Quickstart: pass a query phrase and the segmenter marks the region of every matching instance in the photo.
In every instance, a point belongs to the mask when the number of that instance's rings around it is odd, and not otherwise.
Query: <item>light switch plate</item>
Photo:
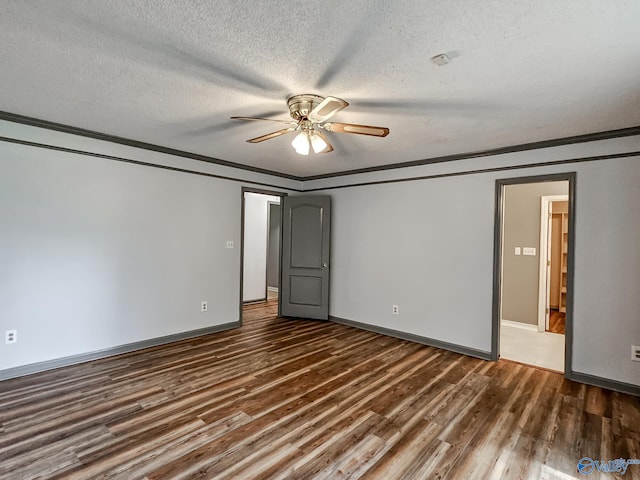
[[[536,254],[536,248],[534,247],[523,247],[523,255],[531,256],[535,256]]]
[[[515,255],[521,255],[521,247],[515,247],[514,252]]]

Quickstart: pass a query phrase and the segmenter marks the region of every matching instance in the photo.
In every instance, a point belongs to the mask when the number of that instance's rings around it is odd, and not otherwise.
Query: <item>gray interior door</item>
[[[288,196],[283,198],[282,212],[283,220],[282,260],[281,303],[281,315],[317,319],[328,319],[329,295],[330,218],[330,196]]]

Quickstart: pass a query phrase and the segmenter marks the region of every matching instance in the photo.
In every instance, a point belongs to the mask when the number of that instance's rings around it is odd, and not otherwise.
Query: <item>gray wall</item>
[[[331,191],[332,207],[331,315],[426,337],[489,352],[491,343],[492,273],[494,186],[490,178],[477,175],[398,184],[391,184]],[[400,315],[392,315],[392,305],[399,305]]]
[[[640,150],[639,136],[395,170],[300,183],[241,171],[247,182],[226,181],[0,142],[0,331],[18,328],[18,344],[0,346],[0,369],[51,359],[238,320],[240,251],[225,249],[225,240],[240,240],[240,186],[262,181],[294,188],[320,189],[349,183],[461,172]],[[640,363],[630,361],[630,344],[640,344],[640,338],[640,156],[583,163],[537,167],[389,184],[326,190],[333,202],[331,315],[488,351],[491,344],[491,315],[495,179],[577,171],[574,334],[573,371],[640,385]],[[45,142],[225,175],[239,174],[232,169],[38,129],[0,122],[0,134]],[[209,314],[199,313],[199,301],[209,299]],[[391,304],[400,304],[400,315],[391,315]]]
[[[231,181],[146,167],[104,159],[0,142],[0,331],[18,329],[18,343],[7,345],[0,341],[0,377],[3,370],[117,347],[122,345],[239,321],[241,187],[252,183]],[[216,167],[200,162],[200,166],[183,159],[82,139],[86,148],[105,153],[110,149],[129,158],[197,168],[211,172]],[[45,132],[51,142],[81,141],[75,137]],[[3,131],[0,123],[1,134],[14,130],[28,136],[30,128],[19,130],[13,125]],[[208,300],[209,310],[201,314],[199,303]],[[226,249],[226,240],[234,240],[237,248]]]
[[[537,325],[539,282],[540,242],[540,218],[541,196],[568,194],[568,181],[513,185],[506,186],[504,194],[503,261],[502,319],[530,324]],[[524,247],[536,247],[536,256],[515,255],[514,250],[515,246]]]
[[[115,346],[238,320],[239,274],[237,249],[226,250],[225,240],[239,239],[239,205],[230,206],[229,199],[240,195],[239,186],[232,183],[95,159],[76,157],[64,158],[64,154],[49,152],[45,158],[38,158],[39,151],[5,146],[0,159],[0,222],[3,231],[0,242],[0,330],[18,329],[18,344],[2,346],[1,369],[109,348]],[[201,300],[207,300],[212,307],[207,313],[200,313]]]
[[[491,338],[495,179],[577,171],[576,261],[573,366],[574,371],[640,386],[640,363],[630,361],[630,345],[640,342],[640,235],[640,158],[634,157],[588,163],[543,167],[396,183],[325,190],[332,196],[333,212],[332,238],[331,315],[380,327],[387,328],[490,352]],[[562,158],[563,154],[581,157],[598,151],[601,145],[583,144],[570,148],[539,150],[522,155],[516,154],[411,169],[413,175],[438,174],[447,169],[451,172],[517,164],[530,154],[541,160]],[[625,138],[613,146],[623,150],[625,146],[638,149],[640,143],[636,137],[634,143]],[[352,177],[351,182],[381,179],[379,174]],[[324,180],[305,184],[306,189],[331,182]],[[392,304],[400,305],[400,315],[391,315]],[[335,179],[337,185],[346,179]]]
[[[610,162],[588,164],[579,169],[576,226],[576,248],[575,291],[576,301],[574,313],[574,370],[590,374],[640,385],[640,362],[631,362],[630,345],[640,345],[640,247],[640,157]]]

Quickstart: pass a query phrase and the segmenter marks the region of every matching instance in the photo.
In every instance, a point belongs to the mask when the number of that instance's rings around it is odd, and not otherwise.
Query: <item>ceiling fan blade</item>
[[[307,117],[311,122],[316,123],[324,122],[341,110],[347,107],[349,104],[345,101],[336,97],[328,96],[309,113]]]
[[[297,122],[289,120],[290,121],[284,120],[265,118],[256,117],[236,116],[232,116],[229,118],[238,120],[257,121],[266,121],[283,123],[293,125],[297,125]]]
[[[389,135],[389,130],[387,127],[383,127],[364,125],[340,123],[331,122],[322,125],[322,127],[331,132],[347,133],[382,137]]]
[[[315,134],[317,135],[326,143],[327,147],[323,150],[317,153],[328,153],[333,151],[334,150],[332,146],[328,140],[326,135],[322,132],[320,130],[314,129],[315,130]]]
[[[248,143],[257,143],[277,137],[286,134],[295,130],[295,128],[291,127],[292,128],[288,128],[269,133],[252,139],[247,140]]]

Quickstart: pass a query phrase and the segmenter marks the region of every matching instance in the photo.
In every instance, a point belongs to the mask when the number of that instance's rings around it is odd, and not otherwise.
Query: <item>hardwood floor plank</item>
[[[311,428],[305,418],[300,415],[304,412],[299,410],[293,421],[284,422],[281,426],[289,433],[286,437],[287,442],[295,443],[302,452],[313,446],[323,445],[328,441],[328,437],[318,436],[318,432],[332,435],[351,424],[356,415],[356,410],[363,410],[362,405],[368,399],[364,396],[376,387],[375,383],[371,383],[372,378],[371,371],[366,365],[361,365],[359,369],[354,369],[351,376],[356,379],[338,389],[332,388],[328,390],[320,388],[314,389],[318,392],[324,392],[324,396],[330,396],[334,400],[328,406],[336,405],[336,402],[345,403],[351,406],[339,416],[335,416],[331,421],[319,425],[317,421],[322,414],[318,409],[313,407],[313,418],[316,420],[316,425]],[[278,443],[277,439],[263,436],[259,439],[248,444],[248,450],[245,454],[241,451],[234,453],[240,458],[252,458],[247,456],[250,452],[259,448],[267,441],[271,447]],[[361,380],[365,376],[369,384],[366,388],[346,388]],[[383,371],[379,369],[379,380],[383,380],[385,376]],[[350,392],[348,398],[341,398],[344,390]],[[378,429],[384,426],[384,422],[379,422]],[[277,438],[281,438],[282,434],[278,432]],[[233,460],[230,456],[224,460]],[[316,402],[320,397],[314,396]],[[346,374],[341,378],[344,382]],[[309,397],[308,393],[303,397]],[[302,419],[305,422],[300,425]],[[312,413],[307,410],[306,414]],[[298,431],[297,435],[291,436]],[[236,466],[239,463],[233,462]],[[336,423],[336,419],[341,421]],[[303,442],[307,439],[307,443]]]
[[[631,396],[566,381],[561,375],[509,362],[487,362],[446,351],[330,322],[278,318],[276,303],[246,305],[243,325],[239,328],[11,380],[0,383],[0,479],[148,480],[211,479],[399,479],[578,478],[576,463],[583,455],[605,460],[640,456],[640,399]],[[631,465],[624,478],[640,478],[640,466]],[[610,478],[595,473],[592,478]]]
[[[86,441],[96,440],[102,442],[106,441],[112,436],[105,427],[100,426],[89,429],[83,430],[68,437],[61,441],[49,443],[38,448],[39,456],[35,458],[29,449],[21,453],[13,455],[0,463],[0,478],[28,478],[38,475],[49,475],[61,468],[68,468],[81,463],[73,447]]]
[[[63,415],[33,427],[13,433],[4,434],[0,440],[0,455],[9,457],[37,447],[44,446],[51,442],[61,440],[74,431],[101,425],[135,411],[141,411],[142,407],[135,402],[135,400],[154,391],[158,391],[156,387],[150,387],[134,394],[130,394],[109,403],[100,405],[93,405],[87,410],[75,411],[67,415]]]
[[[363,478],[406,478],[402,475],[409,469],[416,459],[425,449],[430,452],[436,449],[441,442],[437,442],[437,437],[442,429],[442,426],[419,417],[413,424],[411,428],[407,429],[402,435],[398,436],[396,441],[391,444],[377,460],[372,467],[364,473]]]
[[[306,454],[294,465],[292,478],[304,479],[311,478],[333,478],[339,461],[347,454],[352,446],[356,445],[366,437],[369,431],[375,429],[379,422],[378,416],[374,412],[367,411],[350,417],[350,421],[345,424],[325,441],[312,443],[302,446],[301,451]]]

